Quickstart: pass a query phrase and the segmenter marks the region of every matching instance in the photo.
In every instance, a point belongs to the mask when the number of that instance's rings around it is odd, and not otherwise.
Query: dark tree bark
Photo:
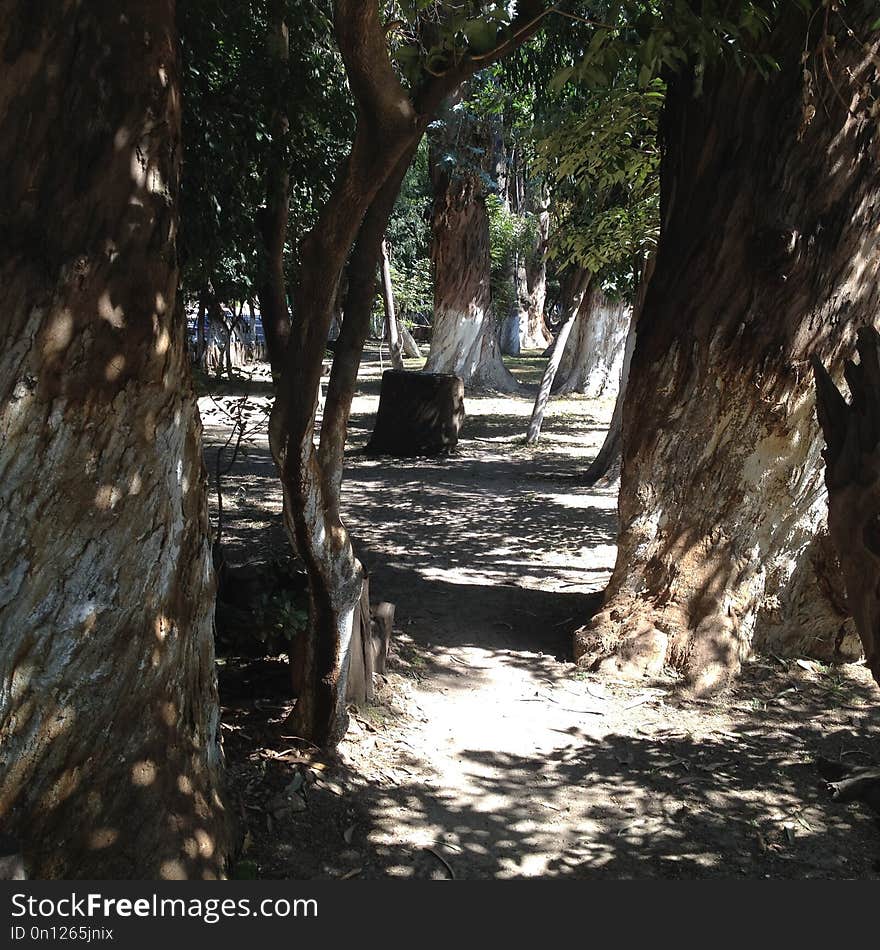
[[[284,258],[289,212],[289,182],[287,138],[289,131],[289,121],[286,112],[286,99],[288,92],[289,48],[289,32],[284,13],[284,0],[269,0],[269,31],[267,39],[267,67],[274,80],[268,87],[274,90],[277,98],[270,119],[271,143],[268,151],[266,171],[266,206],[261,211],[259,223],[263,247],[263,273],[259,288],[260,309],[271,369],[274,377],[279,377],[284,364],[284,357],[290,333],[290,317],[287,304]]]
[[[654,672],[666,663],[684,671],[689,688],[702,693],[727,683],[751,649],[831,652],[845,620],[822,590],[834,585],[832,565],[821,555],[825,503],[807,357],[815,353],[837,373],[858,321],[875,320],[880,302],[876,248],[880,239],[880,172],[877,124],[860,98],[862,84],[876,82],[877,32],[868,31],[869,14],[850,10],[856,40],[829,10],[835,55],[822,63],[824,17],[810,18],[789,7],[768,42],[781,70],[766,82],[752,68],[741,74],[733,65],[708,67],[698,97],[694,78],[684,74],[670,82],[666,111],[659,254],[638,330],[624,412],[619,554],[602,612],[576,636],[576,653],[586,662],[626,675]],[[811,67],[817,108],[804,111],[804,67]],[[801,62],[806,40],[820,64]]]
[[[817,414],[827,445],[825,452],[825,478],[828,491],[830,534],[840,560],[848,601],[863,645],[867,665],[880,685],[880,335],[874,327],[862,327],[858,335],[859,364],[847,362],[845,374],[852,398],[848,405],[819,359],[814,359],[817,391]]]
[[[310,624],[303,638],[303,688],[292,719],[299,736],[321,745],[334,745],[346,730],[345,694],[353,615],[361,596],[363,572],[339,513],[346,431],[360,357],[369,327],[369,311],[375,292],[380,244],[405,171],[426,129],[443,100],[469,76],[534,35],[547,9],[535,2],[520,2],[511,37],[478,59],[466,56],[441,76],[432,78],[411,98],[401,84],[390,61],[379,7],[371,0],[335,0],[334,11],[335,32],[359,115],[353,145],[315,227],[302,241],[300,274],[294,296],[297,301],[296,334],[291,337],[270,425],[270,442],[283,487],[285,524],[309,574]],[[331,373],[318,448],[314,446],[314,424],[323,357],[339,285],[350,250],[349,279],[345,313]]]
[[[222,875],[229,839],[221,791],[221,759],[212,631],[214,591],[198,413],[185,352],[186,320],[176,319],[180,113],[175,4],[170,0],[130,0],[119,4],[24,3],[1,0],[0,10],[0,252],[0,691],[0,813],[4,829],[19,838],[31,876],[89,879],[215,877]]]
[[[489,220],[479,171],[457,166],[452,168],[440,161],[439,149],[432,150],[431,166],[434,195],[432,218],[432,260],[434,280],[434,320],[430,351],[425,368],[425,372],[460,376],[467,388],[515,392],[520,386],[503,363],[499,337],[499,326],[492,306]],[[474,126],[467,132],[469,142],[489,155],[488,142]]]
[[[556,376],[569,336],[581,310],[587,300],[592,275],[584,269],[569,270],[564,279],[563,298],[566,302],[561,325],[549,357],[537,394],[526,436],[526,444],[535,444],[539,438],[544,416]]]

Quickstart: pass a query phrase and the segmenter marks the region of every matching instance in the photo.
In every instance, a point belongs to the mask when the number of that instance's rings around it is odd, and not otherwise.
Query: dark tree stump
[[[464,417],[464,388],[461,378],[450,374],[431,374],[388,370],[383,374],[379,406],[374,430],[366,451],[371,454],[384,454],[396,456],[441,455],[453,451],[457,444],[459,431]]]

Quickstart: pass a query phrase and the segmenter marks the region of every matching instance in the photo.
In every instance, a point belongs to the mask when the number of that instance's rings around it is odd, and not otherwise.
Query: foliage
[[[285,144],[291,178],[289,267],[296,262],[296,238],[311,226],[326,198],[353,128],[353,112],[344,83],[344,73],[333,39],[329,1],[288,0],[285,10],[292,38],[288,74],[280,76],[271,69],[267,54],[268,13],[266,0],[244,4],[229,3],[224,0],[193,0],[178,6],[182,61],[184,167],[181,201],[181,251],[184,288],[195,293],[210,281],[221,298],[230,301],[253,296],[260,265],[257,217],[265,199],[264,172],[271,143],[270,120],[272,107],[280,102],[290,119]]]
[[[636,259],[648,255],[659,237],[659,165],[658,122],[664,99],[664,85],[657,79],[645,90],[636,83],[623,83],[590,97],[578,114],[558,123],[538,144],[538,164],[554,181],[554,214],[556,221],[550,250],[560,266],[584,266],[606,282],[627,283]]]

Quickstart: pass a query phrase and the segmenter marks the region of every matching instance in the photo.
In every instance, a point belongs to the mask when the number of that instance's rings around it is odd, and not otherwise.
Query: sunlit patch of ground
[[[284,662],[225,662],[222,676],[227,754],[246,838],[240,865],[266,877],[877,877],[880,834],[866,811],[830,803],[813,763],[818,754],[866,766],[877,759],[877,691],[863,667],[834,668],[761,658],[749,664],[734,691],[711,702],[680,702],[672,678],[626,686],[583,675],[570,662],[571,632],[595,610],[615,558],[616,500],[613,492],[586,489],[578,479],[601,443],[613,404],[568,398],[551,402],[540,444],[532,450],[522,442],[531,407],[530,391],[519,397],[469,396],[459,452],[445,460],[390,460],[361,455],[377,408],[382,361],[366,363],[353,411],[344,500],[346,521],[371,576],[372,598],[396,603],[395,658],[376,705],[359,711],[335,761],[302,752],[280,726],[291,705]],[[243,560],[284,542],[278,520],[280,496],[264,435],[223,479],[231,554]],[[203,397],[209,473],[217,446],[226,436],[235,388],[213,402]],[[529,356],[514,371],[540,378],[541,361]],[[255,410],[268,403],[258,392]]]

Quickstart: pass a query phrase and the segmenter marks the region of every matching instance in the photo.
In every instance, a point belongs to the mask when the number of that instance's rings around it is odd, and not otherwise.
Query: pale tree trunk
[[[769,46],[781,69],[767,82],[754,72],[714,66],[705,73],[699,98],[686,74],[671,81],[667,102],[659,253],[638,331],[624,410],[619,552],[603,610],[575,639],[581,660],[624,675],[657,672],[665,662],[685,672],[687,686],[699,694],[726,684],[752,648],[831,654],[846,632],[845,617],[825,591],[839,583],[827,551],[819,435],[807,358],[815,353],[838,373],[858,321],[875,321],[880,301],[876,248],[880,239],[880,172],[877,125],[864,108],[851,115],[861,83],[876,81],[877,31],[867,51],[830,15],[836,38],[835,55],[815,78],[822,101],[804,125],[802,49],[821,43],[822,18],[809,19],[791,7],[774,33]],[[864,14],[852,24],[863,38],[867,32]]]
[[[395,370],[403,371],[405,368],[402,355],[402,347],[395,307],[393,289],[387,243],[382,239],[380,251],[382,282],[382,294],[385,317],[386,335],[389,345],[392,365]]]
[[[199,420],[185,352],[186,319],[175,319],[180,114],[175,5],[169,0],[112,4],[26,3],[0,1],[0,166],[5,171],[0,199],[0,341],[0,824],[19,838],[31,876],[93,879],[215,877],[223,875],[229,837],[221,790],[222,769],[212,631],[214,591]]]
[[[273,81],[266,86],[273,90],[277,100],[270,116],[271,142],[268,151],[265,179],[266,205],[261,211],[259,221],[263,246],[262,277],[259,287],[261,317],[273,377],[278,378],[284,365],[284,356],[290,333],[290,317],[287,305],[284,258],[289,212],[289,177],[287,151],[289,121],[286,112],[286,99],[288,91],[289,51],[289,32],[284,13],[284,0],[269,0],[269,30],[267,38],[267,69]]]
[[[635,301],[626,336],[616,399],[614,408],[608,431],[599,452],[584,474],[583,482],[587,485],[608,485],[619,479],[622,448],[622,432],[623,414],[632,358],[637,338],[637,325],[644,307],[647,289],[654,267],[656,256],[652,254],[646,259],[639,275]]]
[[[489,222],[481,182],[476,172],[446,168],[437,160],[431,160],[435,194],[432,219],[432,259],[434,278],[434,323],[430,350],[424,372],[457,374],[468,388],[514,392],[520,387],[503,362],[499,340],[499,329],[492,305]]]
[[[619,381],[632,309],[624,302],[608,300],[599,287],[594,286],[580,309],[562,355],[553,390],[555,394],[579,393],[588,398],[596,398],[616,389]]]
[[[592,275],[582,268],[568,273],[565,278],[565,287],[562,298],[566,300],[566,307],[553,349],[550,354],[538,391],[526,435],[526,444],[535,444],[539,438],[544,416],[554,382],[569,335],[587,298]]]
[[[203,369],[205,368],[205,359],[207,342],[206,337],[207,301],[207,291],[202,291],[199,297],[197,325],[196,357],[195,361],[198,366]]]

